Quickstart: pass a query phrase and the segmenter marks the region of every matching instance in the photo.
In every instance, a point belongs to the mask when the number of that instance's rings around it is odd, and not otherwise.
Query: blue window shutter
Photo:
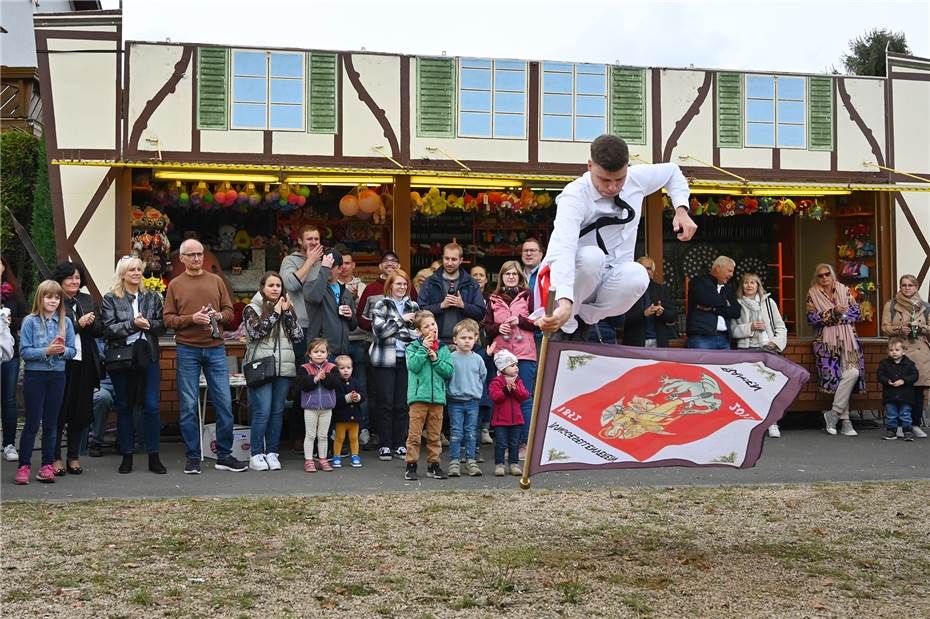
[[[310,72],[308,102],[308,130],[312,133],[335,133],[337,126],[337,74],[338,64],[336,54],[318,53],[310,53]]]
[[[198,128],[207,129],[226,130],[228,126],[228,48],[200,47],[198,51],[197,76],[197,104]]]
[[[743,113],[742,90],[742,75],[738,73],[717,73],[717,134],[716,138],[718,147],[733,148],[743,148]]]
[[[646,144],[646,112],[645,69],[611,67],[610,76],[609,111],[610,118],[609,125],[609,132],[622,138],[632,144]]]
[[[809,150],[833,151],[833,79],[829,77],[809,77]]]
[[[417,58],[417,135],[421,137],[455,137],[455,120],[456,82],[455,63],[453,59],[430,58]]]

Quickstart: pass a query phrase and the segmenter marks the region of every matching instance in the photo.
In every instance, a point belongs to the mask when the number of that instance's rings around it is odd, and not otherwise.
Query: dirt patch
[[[562,492],[532,491],[459,492],[356,496],[109,501],[74,503],[4,503],[0,509],[4,553],[0,573],[3,616],[230,616],[489,617],[533,615],[543,617],[759,617],[930,616],[930,599],[919,594],[930,568],[930,544],[925,533],[930,517],[930,481],[764,487],[633,489]]]

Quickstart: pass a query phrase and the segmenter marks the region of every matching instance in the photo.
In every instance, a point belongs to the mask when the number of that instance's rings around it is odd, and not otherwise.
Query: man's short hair
[[[712,270],[725,267],[735,267],[736,263],[733,259],[729,257],[724,255],[719,255],[713,262],[711,266]]]
[[[461,245],[456,242],[450,242],[443,247],[443,256],[447,250],[451,250],[458,251],[460,257],[464,257],[464,251]]]
[[[302,240],[306,232],[313,231],[319,233],[319,229],[317,226],[310,224],[305,224],[299,229],[298,234],[298,239]]]
[[[521,250],[526,243],[535,243],[541,251],[544,251],[544,248],[541,242],[537,238],[533,237],[527,237],[521,245]]]
[[[465,331],[473,333],[477,337],[480,333],[480,328],[477,322],[470,318],[466,318],[456,324],[453,328],[453,338],[458,336],[461,332]]]
[[[609,172],[617,172],[629,164],[629,150],[627,144],[623,139],[613,135],[603,134],[596,138],[591,145],[591,158],[592,162]]]

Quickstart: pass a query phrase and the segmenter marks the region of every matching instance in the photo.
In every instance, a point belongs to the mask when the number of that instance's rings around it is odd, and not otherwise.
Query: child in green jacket
[[[405,460],[406,464],[405,480],[417,480],[417,467],[422,432],[425,424],[427,435],[427,477],[445,480],[446,476],[439,465],[441,450],[440,434],[442,426],[443,408],[446,402],[446,384],[453,374],[453,368],[450,349],[439,345],[437,324],[433,312],[422,310],[415,313],[413,324],[421,336],[406,347],[406,360],[408,375],[408,387],[409,425]]]

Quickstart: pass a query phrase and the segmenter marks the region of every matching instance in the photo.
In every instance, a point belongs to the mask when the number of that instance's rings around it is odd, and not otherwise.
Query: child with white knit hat
[[[518,359],[512,352],[505,350],[494,353],[494,362],[499,374],[489,384],[489,394],[493,404],[491,425],[494,429],[495,445],[495,476],[504,476],[507,471],[505,467],[505,450],[508,455],[510,475],[522,476],[522,470],[519,464],[519,447],[524,419],[520,404],[531,396],[518,374]]]

